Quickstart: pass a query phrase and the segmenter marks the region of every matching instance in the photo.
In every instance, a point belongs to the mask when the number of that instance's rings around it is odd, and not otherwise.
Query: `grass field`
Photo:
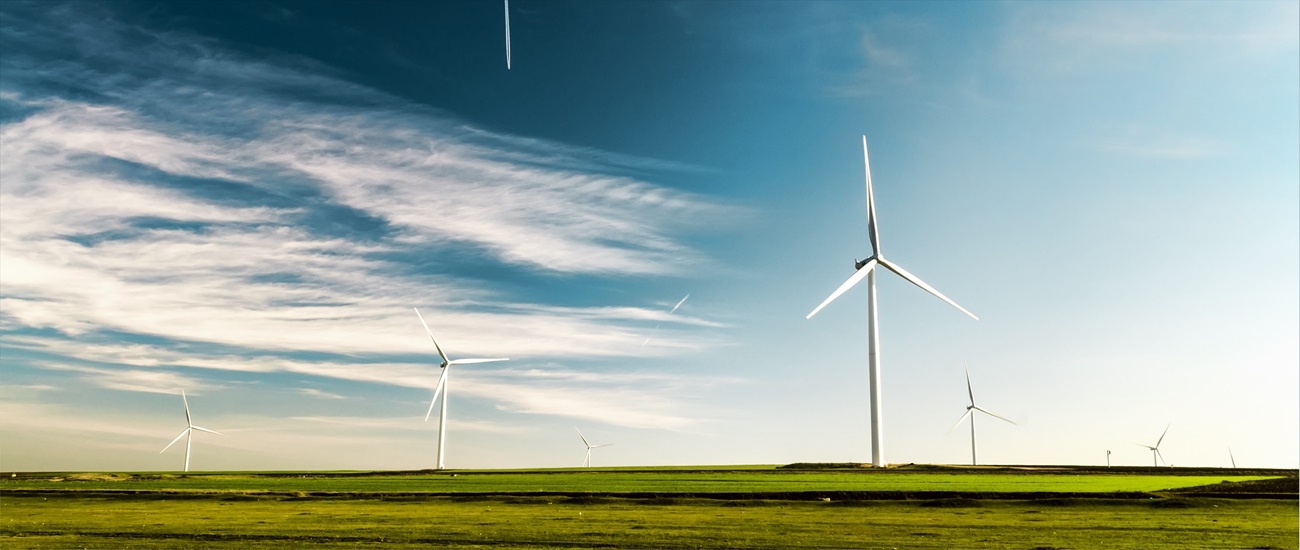
[[[1229,487],[1278,475],[1205,475],[1200,473],[1056,471],[1049,473],[998,470],[902,471],[897,470],[821,471],[751,467],[746,469],[578,470],[432,473],[53,474],[6,476],[0,483],[0,546],[7,548],[166,548],[185,547],[284,548],[312,544],[328,547],[583,548],[845,548],[1297,548],[1298,511],[1296,499],[1225,499],[1163,490],[1230,481]],[[810,492],[849,495],[848,500],[788,498]],[[1038,493],[1037,499],[998,499],[996,493]],[[863,494],[894,494],[895,500],[876,500]],[[1292,470],[1282,487],[1296,481]]]
[[[150,491],[208,493],[268,492],[273,493],[421,493],[444,494],[469,493],[671,493],[680,494],[828,492],[950,492],[975,493],[1034,492],[1096,493],[1145,492],[1276,477],[1259,475],[1176,475],[1164,474],[1122,475],[1018,472],[1007,473],[959,470],[936,472],[882,472],[865,469],[853,471],[792,471],[770,467],[741,470],[573,470],[493,472],[463,471],[393,475],[298,473],[140,474],[49,474],[0,480],[0,490]]]

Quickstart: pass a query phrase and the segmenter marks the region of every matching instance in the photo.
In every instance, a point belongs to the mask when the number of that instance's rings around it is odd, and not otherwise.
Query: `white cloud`
[[[1002,55],[1012,69],[1059,75],[1090,75],[1100,72],[1117,72],[1141,67],[1179,65],[1203,68],[1208,64],[1239,63],[1247,59],[1294,51],[1300,34],[1295,23],[1300,12],[1294,2],[1215,3],[1211,2],[1172,4],[1157,2],[1135,3],[1005,4],[1008,16]]]
[[[470,397],[494,404],[498,409],[514,413],[572,417],[626,427],[686,430],[698,425],[705,418],[691,401],[694,394],[716,384],[735,384],[737,380],[709,376],[635,371],[579,371],[552,364],[546,368],[515,369],[511,368],[458,367],[452,377],[452,391],[458,398]],[[78,372],[87,382],[110,389],[174,394],[180,389],[213,387],[196,374],[180,375],[175,368],[254,373],[282,373],[429,390],[436,384],[439,372],[431,361],[368,363],[325,361],[306,361],[275,356],[197,355],[149,345],[79,344],[56,338],[21,337],[10,340],[9,345],[29,350],[50,352],[86,361],[123,365],[128,367],[100,367],[47,362],[38,363],[42,368]],[[344,398],[348,396],[303,388],[297,392],[317,397]]]
[[[548,278],[548,293],[557,277],[667,276],[707,268],[710,260],[681,239],[743,212],[709,197],[654,184],[652,175],[668,171],[708,177],[708,169],[477,129],[447,115],[346,82],[307,60],[250,60],[198,37],[146,31],[146,44],[133,44],[108,16],[86,26],[76,11],[58,11],[2,30],[9,45],[20,27],[26,47],[6,52],[0,97],[26,114],[0,125],[0,199],[5,223],[0,224],[0,327],[4,349],[22,349],[28,358],[13,366],[44,376],[62,373],[89,385],[120,391],[170,394],[259,380],[269,374],[293,374],[289,389],[300,399],[346,400],[349,390],[316,388],[311,377],[429,390],[437,379],[430,347],[410,307],[418,306],[452,357],[609,358],[676,354],[716,346],[721,324],[698,315],[668,314],[656,306],[570,306],[520,288],[498,289],[484,271],[497,270]],[[515,413],[565,416],[624,426],[685,431],[702,421],[687,389],[709,382],[633,373],[588,373],[559,368],[545,374],[466,368],[457,371],[451,392]],[[457,418],[457,429],[492,432],[512,429],[501,423]],[[95,65],[80,64],[68,49],[94,52]],[[90,86],[90,94],[47,92],[65,85]],[[649,326],[658,322],[655,347],[640,346]],[[364,427],[374,419],[315,419]]]
[[[426,352],[408,309],[412,305],[436,306],[436,329],[459,353],[534,356],[625,356],[698,349],[711,344],[707,337],[673,338],[652,350],[638,349],[640,322],[659,315],[640,308],[579,308],[543,305],[512,298],[472,278],[437,275],[402,258],[423,255],[440,271],[451,264],[438,261],[451,254],[486,257],[486,262],[555,273],[652,275],[674,273],[708,261],[672,235],[736,210],[706,198],[612,172],[696,168],[471,129],[444,115],[323,75],[241,58],[199,38],[157,33],[143,58],[104,20],[79,37],[62,36],[64,25],[40,21],[26,39],[52,49],[65,39],[119,71],[110,75],[72,62],[37,69],[24,65],[6,85],[5,98],[37,111],[0,129],[5,224],[0,229],[0,301],[4,328],[50,328],[71,335],[108,330],[259,350],[378,354]],[[68,79],[103,83],[101,104],[31,94],[24,86]],[[346,208],[379,227],[361,235],[322,228],[306,220],[320,204]],[[307,103],[266,89],[330,89],[338,100]],[[677,318],[676,324],[717,327],[704,319]],[[288,202],[305,191],[320,203]]]
[[[48,370],[68,371],[77,373],[80,380],[108,389],[137,392],[172,394],[177,394],[183,389],[187,391],[212,388],[216,386],[194,377],[186,376],[174,371],[154,369],[150,370],[100,368],[67,364],[44,362],[37,365]]]
[[[298,393],[307,396],[327,399],[336,400],[346,399],[346,397],[335,393],[329,392],[314,388],[298,388]]]
[[[1219,141],[1208,137],[1182,132],[1155,129],[1150,127],[1138,125],[1126,125],[1104,131],[1105,135],[1098,140],[1097,147],[1102,150],[1135,157],[1157,159],[1191,159],[1215,156],[1223,154],[1227,146]]]

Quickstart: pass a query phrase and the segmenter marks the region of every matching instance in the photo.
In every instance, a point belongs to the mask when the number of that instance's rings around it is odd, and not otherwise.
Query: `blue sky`
[[[868,255],[860,139],[869,139],[882,242],[890,257],[981,317],[978,323],[893,275],[879,280],[887,461],[960,464],[970,459],[966,430],[948,431],[966,407],[963,362],[969,363],[977,402],[1018,424],[979,423],[982,463],[1102,464],[1148,464],[1150,444],[1172,423],[1161,452],[1174,465],[1228,466],[1228,447],[1242,466],[1300,465],[1300,86],[1300,14],[1295,3],[512,2],[513,68],[506,71],[501,4],[486,2],[3,3],[0,18],[0,468],[11,470],[179,470],[182,451],[158,452],[185,424],[178,391],[186,389],[197,424],[226,434],[195,436],[194,469],[400,469],[433,467],[437,424],[422,419],[438,375],[434,352],[410,307],[418,306],[451,357],[508,356],[511,362],[458,368],[450,379],[447,466],[457,468],[578,466],[585,452],[574,427],[599,444],[596,465],[719,464],[869,460],[864,288],[848,293],[809,322],[806,315]]]

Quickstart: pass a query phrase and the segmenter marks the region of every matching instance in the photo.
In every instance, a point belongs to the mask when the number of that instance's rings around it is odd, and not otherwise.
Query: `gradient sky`
[[[1149,445],[1171,424],[1161,451],[1175,465],[1241,466],[1298,467],[1300,458],[1300,3],[623,2],[514,0],[511,4],[513,70],[506,71],[500,2],[222,2],[0,2],[0,470],[179,470],[183,450],[158,451],[185,426],[179,391],[185,388],[197,424],[226,434],[195,436],[193,469],[414,469],[434,466],[437,422],[423,420],[439,369],[412,306],[418,306],[451,357],[508,356],[511,362],[457,368],[450,379],[447,466],[455,468],[578,466],[585,453],[575,426],[597,444],[596,465],[726,464],[869,460],[865,288],[848,293],[809,322],[803,318],[868,256],[860,136],[869,138],[883,247],[891,258],[981,317],[978,323],[889,273],[879,276],[886,456],[890,463],[963,463],[969,460],[968,431],[949,429],[966,409],[963,361],[969,364],[978,403],[1018,423],[980,421],[981,463],[1098,464],[1150,464]]]

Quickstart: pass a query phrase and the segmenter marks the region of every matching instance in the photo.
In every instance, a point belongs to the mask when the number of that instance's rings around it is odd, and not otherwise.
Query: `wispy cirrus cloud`
[[[1189,4],[1184,9],[1171,11],[1162,3],[1116,3],[1052,5],[1013,3],[1006,4],[1007,30],[1001,52],[1004,62],[1015,70],[1054,75],[1094,75],[1098,72],[1115,72],[1153,65],[1200,66],[1275,54],[1293,51],[1300,31],[1295,24],[1300,10],[1294,2],[1258,2],[1249,4],[1203,3]]]
[[[243,60],[210,44],[198,49],[178,36],[153,35],[147,59],[138,59],[111,35],[75,41],[113,62],[126,82],[104,82],[102,94],[114,98],[105,105],[31,95],[32,80],[105,77],[99,69],[74,65],[39,72],[26,65],[5,97],[37,112],[3,127],[5,216],[5,279],[13,296],[31,299],[5,308],[37,326],[48,326],[57,315],[36,302],[57,302],[54,286],[33,281],[50,273],[100,283],[79,285],[83,295],[109,289],[170,294],[198,273],[229,275],[214,288],[281,276],[300,278],[299,285],[253,283],[279,293],[321,293],[320,301],[336,304],[388,297],[406,302],[419,293],[445,303],[447,296],[486,298],[466,285],[415,276],[381,257],[426,250],[470,248],[496,262],[553,272],[607,274],[667,274],[705,259],[669,236],[675,226],[698,225],[701,215],[729,208],[708,198],[625,177],[551,167],[547,159],[580,159],[587,151],[534,139],[513,139],[471,130],[447,116],[325,77]],[[334,101],[310,102],[269,93],[267,89],[326,85],[351,100],[361,96],[373,105],[363,107]],[[364,236],[310,223],[310,207],[334,207],[345,223],[369,224]],[[331,296],[321,287],[338,285],[371,289],[365,296]],[[633,157],[605,155],[592,163],[638,165]],[[216,78],[228,84],[203,91],[201,107],[194,105],[196,90]],[[316,194],[315,203],[286,206],[294,193]],[[484,134],[488,143],[512,142],[517,148],[501,150],[473,141]],[[25,36],[55,42],[64,36]]]
[[[481,400],[509,413],[563,416],[627,427],[687,430],[699,424],[703,417],[701,405],[690,405],[691,396],[705,388],[720,384],[736,384],[738,380],[701,374],[679,374],[659,372],[574,370],[558,364],[542,368],[503,368],[461,367],[455,372],[454,391],[458,397]],[[189,353],[161,346],[134,344],[82,344],[59,338],[13,337],[6,343],[11,347],[84,361],[92,364],[38,361],[37,367],[77,373],[82,382],[109,389],[173,394],[180,388],[216,387],[199,376],[202,371],[260,374],[284,373],[302,376],[429,390],[436,384],[440,373],[433,362],[372,362],[303,360],[270,355],[248,356],[211,353]],[[343,398],[347,395],[301,388],[297,392],[315,397]],[[178,368],[186,369],[187,375],[176,372]]]
[[[703,230],[741,210],[713,198],[656,184],[651,179],[664,171],[707,175],[708,169],[479,129],[452,116],[357,85],[314,61],[272,54],[248,56],[203,37],[118,23],[109,6],[49,8],[9,3],[0,13],[5,79],[0,85],[0,174],[4,224],[0,224],[0,328],[5,346],[35,350],[50,357],[31,366],[73,372],[93,385],[126,391],[174,392],[177,387],[203,387],[203,369],[247,374],[282,373],[417,387],[433,384],[432,371],[406,356],[431,352],[409,307],[430,306],[425,316],[453,354],[596,358],[678,353],[716,345],[719,324],[699,316],[664,317],[654,308],[575,306],[551,302],[551,295],[499,290],[485,273],[506,271],[541,278],[671,275],[710,265],[707,257],[684,242],[685,231]],[[544,402],[562,392],[537,395],[512,387],[519,397],[504,400],[497,386],[466,377],[467,394],[498,400],[501,408],[550,414]],[[656,422],[660,401],[602,408],[615,421],[674,428],[690,422],[670,414]],[[679,328],[652,350],[638,346],[647,323],[667,319]],[[303,395],[327,399],[341,395],[307,389]]]
[[[1156,159],[1193,159],[1222,155],[1229,146],[1219,140],[1191,133],[1157,129],[1146,126],[1128,124],[1106,130],[1104,135],[1098,138],[1095,146],[1100,150],[1134,157]]]
[[[43,363],[37,365],[45,369],[74,372],[85,382],[108,389],[124,391],[152,393],[175,394],[182,388],[190,390],[212,388],[216,386],[207,383],[196,377],[188,376],[170,370],[152,369],[148,370],[138,369],[101,368],[61,363]]]

